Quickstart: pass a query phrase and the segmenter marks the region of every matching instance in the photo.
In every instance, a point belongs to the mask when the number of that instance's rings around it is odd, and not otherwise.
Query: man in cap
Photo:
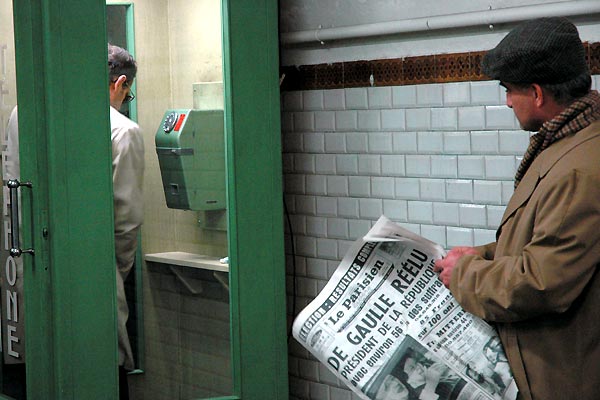
[[[494,324],[497,328],[522,399],[568,399],[587,400],[598,399],[600,383],[600,276],[598,269],[600,257],[600,95],[591,89],[591,79],[585,58],[585,51],[575,26],[566,19],[553,17],[528,21],[516,27],[493,49],[486,54],[482,63],[482,71],[506,88],[506,101],[524,130],[535,132],[515,177],[515,191],[507,206],[494,243],[478,247],[460,247],[452,249],[444,259],[437,261],[434,268],[460,304],[468,311]]]

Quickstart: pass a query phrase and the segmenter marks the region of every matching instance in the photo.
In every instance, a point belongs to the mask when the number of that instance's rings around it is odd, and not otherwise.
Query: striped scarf
[[[600,118],[600,96],[598,92],[594,90],[589,92],[588,94],[576,100],[557,116],[551,120],[544,123],[540,131],[531,137],[529,146],[517,171],[515,178],[515,188],[517,187],[527,170],[534,160],[539,154],[553,143],[563,138],[574,134],[590,125],[591,123]]]

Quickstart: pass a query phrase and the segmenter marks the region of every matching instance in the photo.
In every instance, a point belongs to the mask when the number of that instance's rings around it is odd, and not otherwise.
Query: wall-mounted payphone
[[[166,111],[155,137],[155,141],[167,206],[171,208],[191,210],[220,210],[226,208],[224,131],[224,117],[223,110],[174,109]]]

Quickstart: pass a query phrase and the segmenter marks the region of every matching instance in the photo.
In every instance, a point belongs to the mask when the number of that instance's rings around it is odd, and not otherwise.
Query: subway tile
[[[399,224],[405,229],[409,230],[409,231],[414,233],[418,235],[420,235],[421,231],[420,232],[421,227],[421,224],[415,223],[403,223]]]
[[[370,221],[364,220],[348,220],[349,228],[349,238],[355,240],[362,237],[370,230],[371,226]]]
[[[327,366],[322,363],[319,363],[319,382],[335,386],[339,385],[339,381],[335,375],[327,368]]]
[[[443,133],[439,132],[420,132],[417,134],[418,146],[418,152],[422,154],[423,153],[435,153],[439,154],[443,152]]]
[[[282,169],[284,173],[285,174],[290,173],[294,171],[294,154],[284,153],[282,155]]]
[[[350,240],[337,239],[338,247],[338,258],[342,258],[345,254],[347,254],[350,249],[353,245],[354,243],[354,239]]]
[[[303,109],[307,111],[314,110],[323,110],[323,90],[311,90],[309,91],[303,91]]]
[[[332,90],[327,90],[323,91],[323,101],[325,110],[341,110],[345,109],[345,93],[344,89],[334,89]]]
[[[285,193],[301,194],[305,194],[306,189],[305,182],[305,175],[301,174],[286,174],[284,178]]]
[[[449,83],[444,85],[443,88],[444,93],[443,94],[444,105],[455,105],[457,106],[470,104],[470,87],[469,82],[461,82],[457,83]]]
[[[306,219],[306,229],[307,235],[311,236],[322,237],[326,237],[327,233],[327,219],[322,217],[317,217],[308,216]]]
[[[415,107],[417,104],[417,93],[415,85],[409,85],[405,86],[396,86],[392,87],[392,102],[393,108],[410,107]]]
[[[393,150],[392,134],[387,132],[373,132],[368,134],[368,147],[369,153],[391,153]]]
[[[491,229],[497,229],[499,226],[503,216],[505,210],[505,206],[497,206],[490,205],[486,206],[487,214],[487,223],[488,223],[487,227]]]
[[[366,88],[348,88],[345,93],[346,107],[348,109],[354,110],[363,109],[368,109],[368,101],[367,92]]]
[[[303,297],[307,297],[314,298],[317,294],[317,280],[310,278],[298,277],[297,281],[298,295]],[[302,375],[302,366],[300,363],[300,372]]]
[[[383,199],[383,214],[389,218],[396,221],[400,221],[407,222],[407,200],[391,200]]]
[[[281,128],[282,132],[291,132],[294,130],[293,119],[293,113],[291,112],[282,112],[281,115]]]
[[[390,108],[392,104],[392,92],[391,87],[371,87],[367,88],[368,102],[368,108],[373,109]]]
[[[417,153],[417,132],[401,132],[399,133],[393,133],[393,149],[395,153],[404,153],[402,154],[411,153]]]
[[[348,177],[340,175],[328,175],[327,178],[327,194],[330,196],[348,196]]]
[[[391,176],[405,176],[405,156],[401,155],[381,155],[381,169],[382,175]]]
[[[295,112],[294,115],[294,128],[296,132],[300,131],[301,132],[307,132],[314,131],[314,112]]]
[[[349,390],[336,387],[330,387],[330,400],[352,400],[352,392]]]
[[[352,110],[352,111],[335,111],[336,127],[336,131],[352,131],[357,129],[357,112]],[[295,125],[295,130],[299,130],[298,129]]]
[[[368,135],[365,133],[348,133],[346,136],[346,148],[348,152],[353,153],[367,153],[368,147]]]
[[[290,213],[296,213],[295,200],[295,196],[292,195],[288,193],[285,193],[283,200],[284,201],[287,208]]]
[[[429,130],[431,127],[431,108],[416,108],[414,109],[406,109],[406,128],[410,130]]]
[[[469,106],[465,107],[458,107],[458,130],[482,130],[485,126],[485,108],[482,106]]]
[[[471,104],[490,105],[500,105],[500,87],[497,81],[480,81],[478,82],[471,82]]]
[[[291,214],[290,218],[292,229],[295,235],[296,234],[305,235],[306,233],[306,216],[300,215],[295,215]]]
[[[420,183],[419,179],[415,178],[396,178],[395,181],[396,199],[412,200],[416,200],[420,199]]]
[[[371,192],[373,197],[380,198],[394,198],[395,195],[394,178],[388,177],[371,177]]]
[[[358,174],[358,156],[354,154],[350,155],[336,155],[336,169],[339,174]]]
[[[506,106],[485,106],[486,122],[486,129],[508,129],[515,128],[515,116],[512,109],[511,109]]]
[[[485,156],[486,174],[486,179],[513,179],[515,172],[515,160],[514,156]]]
[[[499,153],[499,139],[497,131],[472,131],[471,134],[471,138],[472,150],[473,154],[495,154]]]
[[[337,216],[337,202],[336,198],[330,197],[319,196],[315,198],[315,214],[323,216]]]
[[[514,181],[512,180],[508,182],[502,182],[502,190],[501,188],[502,193],[501,204],[505,205],[508,204],[508,203],[514,192]]]
[[[421,225],[421,236],[427,239],[444,247],[446,246],[446,228],[442,226],[426,225]]]
[[[310,398],[312,400],[330,400],[329,395],[329,388],[327,385],[314,382],[310,382],[309,384]]]
[[[459,226],[459,208],[457,203],[445,203],[437,202],[433,204],[433,223],[441,225],[446,225]]]
[[[299,133],[288,133],[283,135],[282,143],[283,151],[288,153],[295,152],[303,152],[303,134]]]
[[[349,188],[348,177],[346,176],[331,175],[327,177],[327,194],[330,196],[348,196],[349,192]]]
[[[445,200],[445,184],[444,180],[440,179],[420,179],[420,197],[422,200],[441,201]]]
[[[431,173],[430,160],[430,156],[422,155],[405,155],[406,171],[407,175],[411,176],[422,177],[429,177]]]
[[[441,106],[443,103],[443,84],[424,84],[422,85],[417,85],[417,104],[420,106]]]
[[[408,201],[408,221],[415,223],[427,223],[431,224],[433,221],[433,205],[431,202],[417,201]]]
[[[470,154],[471,150],[471,137],[469,132],[446,132],[443,134],[444,150],[444,154]]]
[[[310,153],[324,153],[324,133],[305,133],[303,135],[304,151]]]
[[[302,97],[303,91],[289,91],[283,93],[283,109],[286,111],[301,111],[303,108],[303,101]]]
[[[383,213],[383,201],[379,199],[359,199],[359,212],[360,218],[372,219],[377,220]]]
[[[317,254],[316,249],[316,238],[312,237],[304,236],[296,236],[296,246],[295,246],[298,256],[316,257]]]
[[[502,186],[500,181],[488,181],[476,180],[473,184],[473,199],[476,203],[491,204],[501,204],[502,192]]]
[[[339,217],[358,218],[359,216],[359,203],[358,199],[354,198],[337,198],[337,213]]]
[[[335,156],[328,154],[315,154],[315,172],[323,174],[335,174],[336,170],[335,165]]]
[[[431,108],[431,128],[435,130],[456,130],[458,127],[458,116],[456,108]]]
[[[477,246],[484,245],[490,243],[495,242],[496,240],[495,230],[478,229],[474,229],[473,233],[474,235],[474,245]]]
[[[483,228],[487,227],[486,208],[484,205],[470,204],[459,204],[460,226],[470,227],[474,227]]]
[[[473,182],[470,180],[464,180],[446,180],[446,195],[447,201],[458,202],[473,202]]]
[[[307,277],[319,279],[328,279],[328,275],[327,264],[326,260],[319,259],[313,258],[306,258],[306,265]]]
[[[315,112],[315,130],[317,131],[328,132],[335,131],[335,112],[331,111],[322,111],[318,112]]]
[[[381,175],[381,157],[378,155],[366,155],[358,154],[358,164],[359,174],[377,175]]]
[[[314,196],[297,195],[295,199],[295,208],[297,213],[307,215],[314,215],[316,212],[316,200]]]
[[[406,130],[406,115],[404,109],[392,109],[388,110],[381,110],[381,126],[383,130]]]
[[[336,259],[338,256],[338,250],[337,241],[334,239],[320,238],[316,238],[316,253],[317,257],[321,258],[330,259]]]
[[[344,219],[336,218],[327,218],[327,238],[335,238],[348,239],[348,220]]]
[[[473,230],[469,228],[451,227],[447,227],[447,244],[448,248],[459,246],[474,246],[473,237]]]
[[[483,156],[458,156],[458,176],[461,178],[472,178],[483,179],[485,176],[485,164]]]
[[[321,195],[326,195],[326,176],[322,175],[306,175],[306,194]]]
[[[458,178],[457,156],[440,156],[432,155],[431,158],[431,176],[433,177]]]
[[[313,154],[309,154],[300,153],[295,155],[294,160],[295,172],[314,173],[315,171],[315,157]]]
[[[370,182],[371,178],[367,176],[351,176],[348,178],[349,188],[349,195],[355,197],[368,197],[371,195],[370,186]]]
[[[524,154],[528,146],[530,141],[530,137],[529,132],[523,131],[499,131],[499,149],[501,154],[512,154],[520,156]]]
[[[343,133],[335,132],[331,132],[324,135],[325,145],[325,151],[328,153],[342,153],[346,152],[345,137],[346,135]]]
[[[377,131],[381,129],[381,112],[378,110],[366,110],[364,111],[358,111],[358,129],[362,130],[373,131]]]

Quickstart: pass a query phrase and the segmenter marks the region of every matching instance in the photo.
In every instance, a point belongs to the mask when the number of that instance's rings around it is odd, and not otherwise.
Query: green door
[[[12,253],[13,260],[0,267],[5,275],[1,289],[2,341],[0,399],[118,399],[115,281],[112,212],[111,156],[107,85],[106,42],[106,4],[104,0],[0,0],[0,118],[3,152],[7,152],[5,129],[13,106],[18,103],[20,163],[19,192],[20,235],[16,244],[3,222],[3,250],[21,249]],[[223,0],[223,18],[228,192],[231,304],[232,373],[234,386],[231,399],[287,399],[287,355],[285,317],[285,269],[284,264],[278,74],[277,5],[274,0],[257,1],[250,6],[243,0]]]
[[[32,184],[20,187],[20,240],[16,247],[33,250],[20,255],[14,264],[23,264],[23,274],[15,277],[24,288],[17,296],[22,325],[12,329],[13,337],[8,336],[17,351],[3,353],[2,394],[10,398],[43,399],[117,399],[117,372],[114,251],[112,243],[112,211],[106,51],[104,2],[92,0],[73,1],[61,0],[1,0],[2,43],[4,74],[3,131],[11,106],[18,103],[20,162],[20,181]],[[3,318],[15,317],[3,311]],[[4,325],[9,327],[13,321],[9,319]],[[10,236],[5,228],[2,235]],[[4,285],[3,292],[11,290]],[[3,346],[7,343],[3,334]]]

